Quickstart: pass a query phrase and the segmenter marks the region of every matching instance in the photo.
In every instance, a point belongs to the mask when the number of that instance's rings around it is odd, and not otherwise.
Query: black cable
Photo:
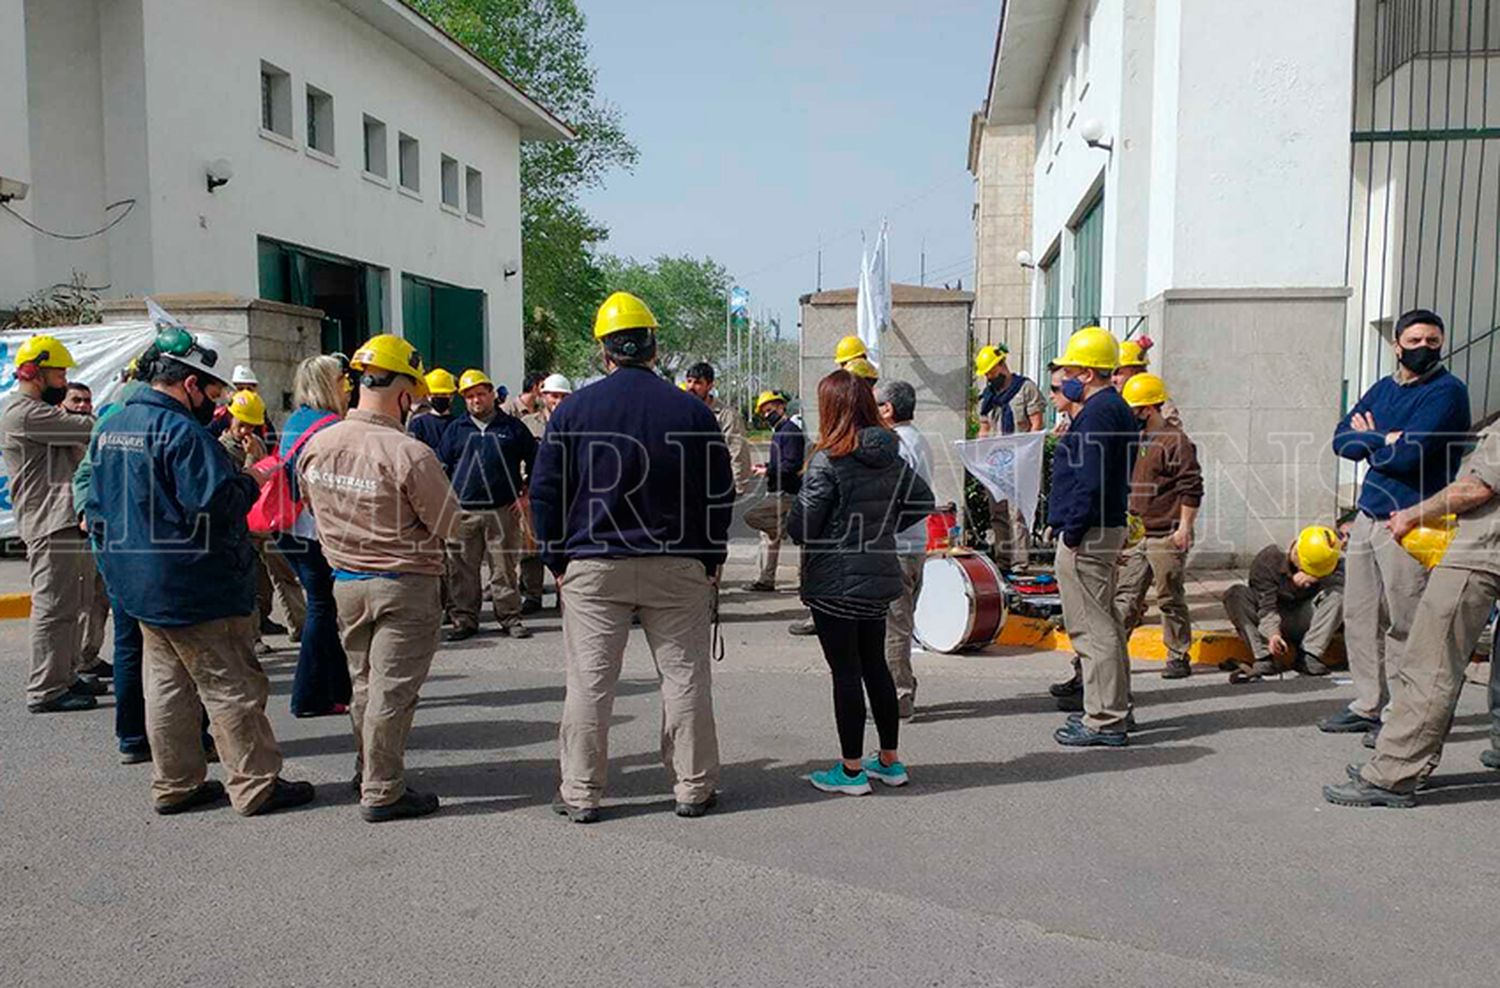
[[[100,229],[84,234],[64,234],[50,231],[34,223],[17,212],[6,203],[0,203],[0,209],[11,215],[27,227],[46,236],[65,241],[80,241],[90,239],[104,234],[122,221],[132,212],[137,200],[133,198],[127,198],[107,205],[104,210],[105,214],[124,205],[125,210]]]

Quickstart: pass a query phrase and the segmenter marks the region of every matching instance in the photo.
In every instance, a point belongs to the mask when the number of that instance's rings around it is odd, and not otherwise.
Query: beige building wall
[[[1031,121],[1003,125],[985,124],[981,115],[974,116],[968,167],[975,179],[973,218],[975,242],[975,275],[974,328],[975,346],[1003,343],[1011,350],[1011,367],[1025,367],[1026,328],[1022,317],[1030,315],[1031,271],[1017,263],[1017,252],[1030,247],[1032,236],[1032,169],[1035,158],[1035,127]]]

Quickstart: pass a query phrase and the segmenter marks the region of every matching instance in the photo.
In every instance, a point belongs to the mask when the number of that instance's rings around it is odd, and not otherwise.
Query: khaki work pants
[[[1500,590],[1500,575],[1442,567],[1434,569],[1411,624],[1411,634],[1400,662],[1392,667],[1390,677],[1391,705],[1378,737],[1375,753],[1361,772],[1366,783],[1409,793],[1437,766],[1465,679],[1464,672],[1483,633]]]
[[[995,501],[991,499],[990,507],[992,547],[991,558],[1003,569],[1019,569],[1029,565],[1030,533],[1019,512],[1015,510],[1008,501]]]
[[[397,579],[339,580],[333,585],[341,633],[352,685],[350,712],[357,749],[357,768],[362,774],[361,803],[366,806],[383,806],[396,802],[405,794],[404,755],[420,693],[438,645],[441,622],[440,577],[404,573]]]
[[[450,570],[451,611],[455,628],[473,628],[478,626],[481,601],[481,565],[487,554],[491,572],[491,606],[495,619],[503,625],[520,617],[521,600],[518,583],[518,570],[522,540],[522,519],[511,506],[491,510],[462,512],[456,537],[448,548],[452,562]]]
[[[760,533],[759,574],[757,582],[771,586],[775,586],[779,562],[780,548],[786,534],[786,520],[795,501],[794,497],[780,493],[768,493],[764,499],[746,511],[744,517],[746,525]]]
[[[1344,596],[1342,589],[1324,589],[1310,599],[1290,608],[1278,608],[1282,637],[1294,648],[1315,659],[1322,660],[1343,622]],[[1240,635],[1249,646],[1256,661],[1272,660],[1269,641],[1260,629],[1260,616],[1256,597],[1247,584],[1235,584],[1225,592],[1223,603],[1226,613]],[[1277,661],[1283,667],[1290,666],[1293,656]]]
[[[1428,580],[1427,571],[1392,538],[1384,523],[1361,513],[1352,524],[1347,550],[1344,607],[1345,639],[1349,669],[1357,693],[1348,710],[1364,718],[1379,719],[1389,698],[1388,676],[1400,663],[1418,603]]]
[[[75,681],[82,666],[80,613],[85,606],[85,578],[95,572],[92,558],[82,533],[75,528],[66,528],[37,539],[27,545],[27,556],[32,594],[30,624],[31,668],[26,690],[27,703],[39,703],[54,699],[67,691]]]
[[[1126,549],[1121,553],[1114,606],[1127,638],[1144,621],[1147,593],[1152,590],[1162,617],[1163,636],[1170,660],[1188,661],[1192,638],[1192,629],[1185,584],[1186,555],[1173,542],[1170,536],[1146,537],[1134,547]]]
[[[103,578],[90,554],[88,565],[84,566],[84,577],[82,609],[79,614],[80,630],[80,668],[85,669],[97,663],[105,638],[106,624],[111,612],[111,604]]]
[[[544,593],[545,568],[538,553],[538,549],[528,512],[522,519],[522,553],[519,564],[519,587],[522,598],[540,601]]]
[[[254,614],[213,620],[185,627],[155,627],[143,623],[143,678],[147,728],[154,768],[152,788],[156,804],[167,805],[181,801],[205,780],[207,768],[202,738],[204,709],[225,773],[225,786],[232,805],[241,814],[250,814],[268,797],[282,766],[282,756],[265,710],[270,683],[253,652],[258,616]]]
[[[911,664],[912,638],[914,627],[914,611],[921,592],[926,553],[899,554],[903,588],[902,595],[891,602],[886,620],[885,649],[886,662],[895,683],[898,699],[910,698],[914,701],[918,683]]]
[[[714,590],[700,561],[683,557],[642,557],[575,560],[568,565],[562,584],[566,695],[560,728],[561,798],[570,805],[596,808],[604,795],[608,765],[608,736],[614,698],[633,615],[638,615],[658,672],[662,696],[661,757],[673,778],[676,801],[697,804],[709,799],[718,782],[720,761],[712,699],[710,644]]]
[[[266,539],[257,537],[253,539],[258,556],[257,567],[257,606],[260,619],[270,618],[273,610],[273,599],[279,599],[290,630],[300,629],[306,621],[306,604],[303,590],[291,565],[281,553]]]
[[[1077,550],[1059,541],[1056,558],[1056,568],[1066,629],[1081,663],[1084,688],[1084,724],[1095,730],[1124,731],[1124,721],[1130,711],[1129,662],[1124,628],[1113,606],[1117,587],[1118,561],[1127,533],[1123,527],[1089,529]]]

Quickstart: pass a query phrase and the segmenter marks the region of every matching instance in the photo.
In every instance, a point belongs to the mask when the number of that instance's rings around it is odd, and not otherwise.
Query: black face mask
[[[428,400],[433,411],[440,415],[448,415],[451,410],[451,396],[433,396]]]
[[[201,403],[192,404],[192,394],[188,393],[191,411],[196,420],[205,427],[211,424],[217,406],[215,402],[209,399],[205,392],[199,392],[202,398]]]
[[[1412,348],[1401,348],[1400,352],[1399,361],[1403,367],[1419,377],[1429,372],[1441,363],[1441,354],[1439,349],[1423,346]]]
[[[57,387],[43,386],[40,396],[40,400],[49,405],[55,406],[59,406],[67,394],[67,387]]]
[[[774,410],[771,410],[764,413],[763,417],[768,424],[774,428],[784,417],[782,413]]]

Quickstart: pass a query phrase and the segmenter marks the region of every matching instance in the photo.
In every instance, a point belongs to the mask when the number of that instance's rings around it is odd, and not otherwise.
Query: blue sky
[[[893,280],[916,282],[924,237],[930,284],[972,279],[971,181],[964,167],[969,118],[984,100],[1000,0],[865,0],[582,0],[601,93],[621,108],[628,133],[641,151],[634,173],[614,173],[605,188],[588,193],[586,207],[612,230],[606,251],[643,259],[660,254],[712,255],[751,290],[754,309],[779,310],[788,331],[796,324],[797,296],[814,288],[818,237],[824,241],[823,287],[851,287],[857,280],[861,229],[873,238],[883,214],[889,216]]]

